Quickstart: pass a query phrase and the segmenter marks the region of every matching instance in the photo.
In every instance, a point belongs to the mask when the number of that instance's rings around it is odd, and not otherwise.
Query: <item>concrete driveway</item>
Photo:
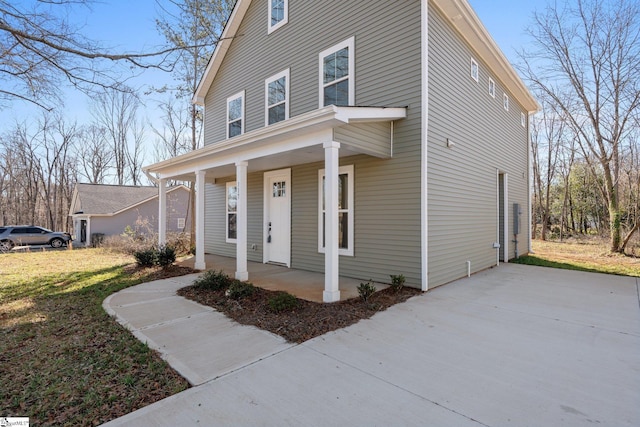
[[[504,265],[435,289],[348,328],[279,351],[112,422],[108,426],[240,425],[253,426],[372,426],[411,425],[456,426],[582,426],[587,425],[640,426],[640,308],[639,279],[516,265]]]

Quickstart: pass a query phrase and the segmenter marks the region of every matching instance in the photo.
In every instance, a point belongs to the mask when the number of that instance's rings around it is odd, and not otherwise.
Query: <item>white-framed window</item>
[[[177,218],[177,229],[180,230],[184,229],[185,227],[185,218]]]
[[[288,22],[288,0],[268,0],[268,33],[272,32],[279,28]]]
[[[479,81],[479,67],[477,62],[475,59],[471,58],[470,67],[470,74],[473,79],[477,82]]]
[[[319,104],[320,108],[329,105],[345,106],[354,105],[355,99],[355,43],[354,36],[343,42],[323,51],[319,55]]]
[[[524,113],[522,111],[521,114],[521,123],[522,127],[526,127],[526,117]]]
[[[509,98],[507,94],[503,94],[503,106],[505,110],[505,111],[509,111]]]
[[[354,165],[348,165],[339,167],[338,204],[338,222],[339,226],[338,235],[339,255],[353,256],[354,250]],[[318,248],[319,252],[324,253],[325,241],[325,206],[324,201],[325,179],[324,168],[319,171],[319,188],[318,192],[319,196],[318,205],[319,209],[318,220]]]
[[[244,133],[244,98],[245,92],[243,91],[227,98],[227,139]]]
[[[491,97],[495,98],[495,84],[494,80],[490,78],[489,81],[489,83],[488,90]]]
[[[289,77],[290,71],[288,69],[269,78],[265,82],[265,126],[270,125],[285,120],[289,118]]]
[[[237,240],[237,203],[238,199],[237,186],[237,181],[226,182],[225,209],[225,225],[226,223],[225,234],[226,242],[231,243],[235,243]]]

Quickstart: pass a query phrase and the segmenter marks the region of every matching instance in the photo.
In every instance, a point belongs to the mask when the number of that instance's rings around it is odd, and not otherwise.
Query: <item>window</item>
[[[522,127],[526,127],[526,118],[525,114],[521,112],[521,123]]]
[[[269,10],[268,14],[269,16],[268,33],[272,32],[279,28],[288,22],[288,0],[269,0]]]
[[[471,61],[471,65],[470,70],[471,76],[477,83],[479,80],[479,69],[477,61],[475,61],[472,57]]]
[[[354,89],[354,39],[353,37],[331,48],[324,51],[319,54],[320,70],[320,97],[319,102],[320,108],[330,105],[345,106],[354,105],[355,92]]]
[[[509,111],[509,99],[507,95],[508,94],[503,94],[503,106],[505,110],[505,111]]]
[[[265,83],[265,100],[266,104],[265,113],[265,124],[266,126],[285,120],[289,118],[289,69],[288,69],[280,73],[267,79]]]
[[[353,230],[354,214],[354,168],[352,164],[348,166],[339,167],[338,203],[338,237],[339,255],[353,256],[354,248],[354,234]],[[319,227],[318,225],[319,233],[318,238],[319,252],[324,252],[325,242],[325,235],[324,231],[325,221],[325,211],[324,196],[325,182],[324,169],[319,171]]]
[[[238,198],[237,191],[237,183],[234,181],[226,183],[226,241],[230,243],[235,243],[237,238],[237,202]]]
[[[491,97],[495,98],[495,82],[490,77],[489,82],[489,93]]]
[[[181,230],[185,228],[185,218],[178,218],[177,221],[177,229]]]
[[[243,91],[227,99],[227,139],[244,133],[244,91]]]

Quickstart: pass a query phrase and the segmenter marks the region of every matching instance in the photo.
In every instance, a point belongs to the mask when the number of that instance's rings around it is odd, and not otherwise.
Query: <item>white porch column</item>
[[[237,265],[235,274],[235,278],[243,281],[248,280],[247,257],[247,170],[248,162],[242,161],[236,163],[237,199],[237,212],[236,223],[237,227],[236,256],[236,261]]]
[[[325,289],[323,293],[323,302],[334,302],[340,300],[339,279],[339,247],[338,236],[339,232],[338,215],[339,155],[340,143],[332,141],[323,144],[325,155],[325,181],[324,185],[325,191],[324,201],[325,205],[325,224],[324,228],[325,240]]]
[[[163,246],[166,242],[166,224],[167,218],[166,189],[167,179],[159,179],[159,201],[158,224],[158,244]]]
[[[196,251],[194,268],[198,270],[206,270],[204,242],[205,238],[205,171],[200,171],[196,171],[195,192],[196,201],[195,202],[195,229]]]

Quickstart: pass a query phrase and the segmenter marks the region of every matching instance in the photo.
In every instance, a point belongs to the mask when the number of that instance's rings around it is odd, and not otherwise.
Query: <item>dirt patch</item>
[[[345,327],[372,316],[376,313],[382,311],[395,304],[403,302],[411,297],[422,293],[418,289],[403,287],[399,290],[389,288],[374,293],[366,303],[359,298],[355,298],[335,303],[319,303],[298,299],[296,307],[288,311],[276,313],[271,310],[268,303],[269,299],[275,296],[277,292],[259,288],[251,295],[239,300],[235,300],[225,296],[225,290],[219,290],[215,291],[191,286],[179,290],[178,294],[189,299],[214,308],[241,324],[255,326],[281,336],[290,342],[301,343],[322,334]]]

